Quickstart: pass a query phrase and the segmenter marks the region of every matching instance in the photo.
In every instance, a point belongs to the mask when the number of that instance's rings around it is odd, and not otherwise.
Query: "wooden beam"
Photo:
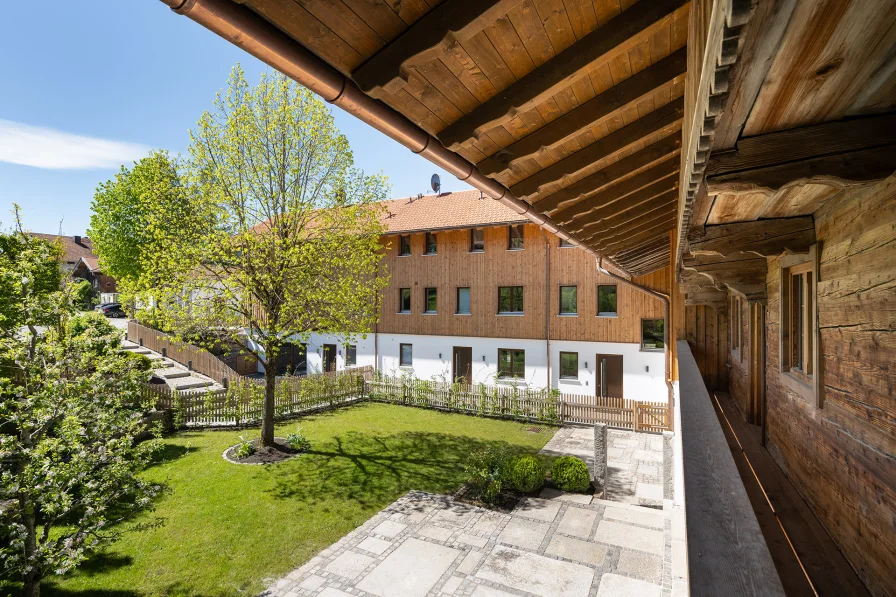
[[[614,55],[635,46],[642,38],[650,35],[665,26],[676,11],[687,4],[687,0],[654,0],[639,4],[623,12],[546,62],[440,132],[437,137],[449,149],[455,150],[475,137],[479,132],[510,120],[514,114],[527,111],[566,87],[589,74],[589,67],[595,63],[607,61]]]
[[[683,117],[683,98],[678,98],[628,125],[621,128],[527,178],[513,185],[510,190],[518,197],[526,197],[536,194],[544,186],[575,174],[599,161],[623,150],[650,135],[663,131],[671,134],[680,129],[680,124]]]
[[[767,297],[766,279],[767,275],[767,262],[765,258],[745,253],[738,253],[726,257],[705,255],[694,256],[682,259],[682,269],[689,270],[708,277],[718,286],[726,286],[732,290],[741,294],[749,300],[765,301]]]
[[[493,154],[478,163],[477,167],[486,175],[498,175],[508,170],[512,163],[521,159],[534,156],[546,149],[556,146],[576,136],[586,129],[593,127],[601,122],[617,116],[630,105],[655,92],[657,88],[682,77],[686,69],[686,48],[682,48],[667,57],[614,86],[541,128]]]
[[[764,257],[773,257],[788,253],[806,253],[811,245],[816,242],[814,222],[812,216],[773,219],[708,226],[701,232],[693,228],[688,237],[690,252],[694,255],[706,254],[727,255],[740,252],[752,253]]]
[[[612,229],[627,222],[648,216],[659,210],[670,207],[677,207],[677,193],[675,189],[670,190],[632,207],[618,212],[578,228],[568,227],[573,231],[585,236],[598,233],[603,229]]]
[[[663,243],[654,241],[650,241],[631,249],[617,253],[615,257],[632,262],[636,262],[641,259],[649,258],[649,256],[669,246],[669,242]]]
[[[740,139],[733,151],[714,152],[707,162],[705,173],[708,179],[748,170],[758,169],[827,156],[889,146],[896,144],[896,112],[882,115],[851,119],[769,133]]]
[[[573,231],[586,229],[591,226],[597,225],[619,214],[626,213],[648,203],[654,203],[657,198],[663,196],[665,201],[676,201],[676,185],[669,180],[662,180],[626,197],[623,201],[615,202],[600,209],[591,211],[566,223],[565,227],[569,230]]]
[[[549,212],[561,206],[578,200],[586,194],[598,191],[628,177],[634,172],[641,169],[667,160],[675,162],[674,157],[681,148],[681,139],[679,135],[670,135],[645,148],[586,177],[550,195],[532,202],[543,213]]]
[[[626,268],[631,270],[637,275],[643,275],[648,270],[653,271],[669,264],[669,260],[671,247],[668,245],[659,248],[650,254],[638,260],[622,260]]]
[[[647,240],[657,237],[674,227],[675,218],[674,212],[670,212],[626,229],[610,237],[601,236],[593,237],[591,245],[612,256],[617,252],[635,247]]]
[[[704,305],[712,307],[719,311],[727,311],[728,299],[728,294],[726,290],[722,290],[710,287],[711,288],[699,288],[695,289],[681,288],[685,294],[685,305]]]
[[[393,41],[381,49],[353,72],[351,77],[361,89],[368,93],[380,87],[389,92],[395,92],[402,87],[407,80],[407,67],[433,59],[453,43],[466,40],[480,32],[505,14],[523,0],[480,0],[473,2],[466,0],[446,0],[425,14]]]
[[[550,214],[553,220],[562,224],[570,223],[580,217],[604,208],[624,199],[625,202],[634,201],[637,194],[642,191],[659,183],[666,183],[677,188],[677,176],[679,165],[675,160],[667,160],[639,174],[624,180],[565,208],[556,211]]]
[[[625,236],[632,233],[654,225],[658,221],[666,221],[667,215],[674,212],[674,206],[668,206],[657,212],[652,212],[641,218],[629,222],[625,222],[612,229],[605,229],[587,236],[581,235],[584,239],[596,242],[600,245]]]
[[[820,183],[842,188],[864,185],[885,179],[896,171],[896,144],[865,150],[838,154],[717,175],[706,178],[707,193],[711,195],[722,193],[764,193],[770,196],[782,188],[800,184]]]

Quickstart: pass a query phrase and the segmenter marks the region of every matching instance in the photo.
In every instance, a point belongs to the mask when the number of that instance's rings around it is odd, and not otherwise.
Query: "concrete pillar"
[[[606,497],[606,489],[608,470],[607,460],[608,443],[607,424],[597,423],[594,426],[594,461],[593,482],[602,497]]]
[[[673,471],[674,467],[673,460],[673,445],[674,433],[669,431],[663,431],[663,487],[664,499],[673,500]]]

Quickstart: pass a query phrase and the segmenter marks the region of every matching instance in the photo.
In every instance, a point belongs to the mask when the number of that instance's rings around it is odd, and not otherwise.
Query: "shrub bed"
[[[563,491],[574,492],[583,492],[587,491],[590,485],[590,475],[586,463],[580,459],[572,456],[562,456],[554,461],[551,470],[551,478],[555,486]]]

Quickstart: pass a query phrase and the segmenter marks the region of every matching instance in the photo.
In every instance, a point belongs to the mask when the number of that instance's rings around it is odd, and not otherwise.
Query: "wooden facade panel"
[[[470,253],[470,229],[437,232],[437,255],[424,255],[425,234],[411,234],[411,256],[399,256],[398,236],[383,237],[387,244],[385,264],[391,276],[390,284],[382,294],[382,312],[378,328],[379,333],[395,333],[539,339],[545,337],[545,307],[549,309],[551,339],[638,343],[640,339],[641,318],[663,318],[663,307],[661,301],[597,272],[594,258],[578,248],[559,248],[560,239],[531,224],[524,226],[524,251],[509,251],[507,226],[485,228],[485,253]],[[524,316],[497,315],[498,290],[499,286],[524,286]],[[618,317],[597,317],[597,284],[617,285]],[[578,317],[559,316],[559,292],[562,285],[577,286]],[[671,282],[668,267],[635,281],[667,293]],[[457,287],[470,287],[471,315],[455,315]],[[424,314],[425,288],[437,288],[438,304],[437,315]],[[412,314],[398,313],[399,292],[401,288],[412,288]],[[550,283],[547,278],[548,257],[550,261]]]
[[[896,580],[891,571],[896,557],[896,407],[896,306],[893,281],[896,277],[896,249],[892,241],[896,227],[896,180],[892,177],[871,188],[844,190],[815,213],[816,235],[821,247],[817,302],[823,364],[823,406],[819,409],[813,400],[794,390],[780,370],[779,337],[779,259],[769,259],[767,325],[767,401],[769,450],[800,491],[872,593],[876,595],[896,594]]]
[[[724,359],[719,356],[728,354],[728,339],[725,334],[727,327],[724,313],[705,305],[689,305],[684,307],[685,322],[683,332],[706,385],[709,391],[726,388],[728,381],[728,374]]]

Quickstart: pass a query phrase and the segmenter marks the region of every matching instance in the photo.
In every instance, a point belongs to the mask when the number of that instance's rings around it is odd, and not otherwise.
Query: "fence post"
[[[634,401],[632,406],[633,410],[633,431],[639,431],[640,415],[640,401]]]

